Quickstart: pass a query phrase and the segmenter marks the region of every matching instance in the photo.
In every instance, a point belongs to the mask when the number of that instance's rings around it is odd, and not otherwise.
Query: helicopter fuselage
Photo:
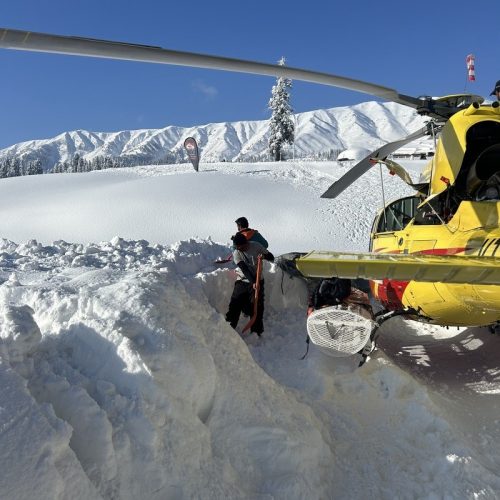
[[[451,117],[444,127],[437,144],[436,151],[426,170],[429,186],[425,197],[422,193],[392,202],[380,212],[374,222],[371,235],[371,251],[377,253],[446,256],[464,256],[463,266],[467,266],[469,258],[500,257],[500,119],[498,103],[493,106],[475,104]],[[455,283],[407,281],[384,279],[371,282],[372,292],[386,309],[395,310],[409,308],[417,313],[418,319],[423,319],[443,325],[489,325],[500,321],[500,285],[473,283]]]
[[[401,229],[394,230],[398,220],[403,221],[413,215],[411,211],[417,207],[418,197],[408,197],[389,204],[376,218],[372,235],[372,251],[378,253],[434,255],[438,256],[449,255],[476,257],[500,257],[500,201],[462,201],[449,221],[443,224],[430,212],[431,223],[425,224],[426,214],[414,217]],[[391,310],[410,308],[418,313],[416,318],[442,325],[464,326],[489,325],[500,320],[500,286],[480,284],[404,281],[385,279],[370,282],[372,292],[385,308]]]

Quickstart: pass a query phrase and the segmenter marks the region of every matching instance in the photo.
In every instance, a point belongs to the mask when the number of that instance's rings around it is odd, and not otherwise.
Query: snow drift
[[[0,498],[59,499],[312,498],[496,498],[500,490],[498,441],[499,344],[480,328],[457,332],[395,320],[383,326],[379,351],[359,370],[357,357],[333,360],[312,347],[305,360],[306,287],[266,262],[266,308],[264,337],[241,337],[225,323],[224,315],[234,279],[232,266],[215,267],[212,260],[225,255],[236,217],[246,215],[270,241],[273,253],[310,248],[364,249],[372,215],[381,199],[373,190],[380,176],[376,168],[336,200],[319,200],[319,194],[345,170],[335,163],[220,164],[198,174],[184,164],[168,171],[159,167],[4,179],[0,184],[0,233],[22,243],[0,239]],[[390,176],[387,188],[395,197],[407,189]],[[79,243],[69,243],[56,236],[72,231],[83,236]],[[111,231],[147,236],[125,238],[109,236]],[[244,189],[251,185],[252,203],[247,203]],[[39,241],[25,237],[40,235]]]
[[[4,240],[1,246],[4,272],[12,272],[0,287],[2,433],[0,437],[2,448],[0,490],[3,498],[266,498],[363,498],[369,491],[375,497],[403,496],[422,497],[437,491],[455,497],[481,492],[491,495],[497,478],[480,464],[416,382],[381,358],[354,372],[357,359],[331,361],[314,351],[306,361],[298,361],[304,350],[306,290],[301,280],[282,276],[275,266],[267,266],[266,332],[262,341],[251,338],[245,342],[226,324],[223,314],[231,292],[232,270],[213,268],[212,260],[227,248],[210,242],[193,240],[169,247],[117,239],[98,245],[72,245],[61,241],[45,248],[34,240],[19,246]]]

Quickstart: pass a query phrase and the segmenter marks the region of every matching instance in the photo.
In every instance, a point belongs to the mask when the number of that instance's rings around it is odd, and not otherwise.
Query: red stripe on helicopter
[[[405,290],[409,282],[407,281],[401,281],[385,279],[381,282],[370,281],[370,284],[373,295],[389,310],[395,310],[403,308],[402,299]]]
[[[466,247],[456,247],[454,248],[447,248],[431,249],[419,251],[418,253],[422,254],[431,255],[453,255],[465,253]]]
[[[433,249],[419,250],[418,252],[414,252],[413,255],[423,254],[428,255],[453,255],[465,253],[466,250],[473,250],[466,247],[455,247],[453,248],[443,248]],[[401,254],[405,252],[401,250],[393,250],[385,252],[386,247],[374,250],[375,253],[392,254]]]
[[[402,308],[403,306],[402,300],[405,290],[409,283],[409,281],[403,281],[384,279],[381,281],[370,281],[370,284],[373,295],[389,310],[396,310]],[[418,254],[435,255],[451,255],[462,254],[466,251],[466,247],[457,247],[453,248],[443,248],[423,250],[418,252]],[[387,253],[401,253],[401,251],[392,251]],[[383,250],[382,248],[377,251]]]

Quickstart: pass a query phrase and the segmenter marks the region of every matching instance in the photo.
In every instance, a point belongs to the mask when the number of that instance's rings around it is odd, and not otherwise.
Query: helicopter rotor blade
[[[384,159],[390,154],[404,145],[430,133],[429,126],[427,125],[404,138],[384,145],[378,149],[374,151],[364,158],[345,174],[328,188],[321,196],[321,198],[335,198],[360,177],[368,171],[374,164],[374,160],[379,159]]]
[[[30,51],[126,60],[212,69],[280,77],[343,88],[368,94],[401,104],[416,108],[422,103],[419,99],[401,94],[390,88],[363,81],[325,73],[277,65],[217,56],[170,50],[159,47],[77,37],[55,35],[18,30],[0,28],[0,48]]]

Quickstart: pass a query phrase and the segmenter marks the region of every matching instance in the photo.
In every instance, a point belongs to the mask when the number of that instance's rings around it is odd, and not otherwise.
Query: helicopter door
[[[375,219],[372,229],[372,235],[370,249],[374,251],[391,252],[398,252],[403,250],[399,248],[399,236],[395,235],[396,232],[403,230],[406,225],[414,218],[417,207],[421,201],[418,196],[412,196],[400,199],[391,203],[384,208]]]

